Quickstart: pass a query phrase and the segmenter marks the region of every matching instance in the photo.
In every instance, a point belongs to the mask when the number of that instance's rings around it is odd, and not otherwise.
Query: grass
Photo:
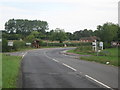
[[[66,51],[69,53],[73,53],[83,55],[88,55],[88,53],[80,52],[76,51],[73,49],[71,50]]]
[[[20,48],[17,50],[12,50],[9,52],[14,52],[23,51],[35,49],[36,48],[29,47],[25,47],[27,48]]]
[[[101,63],[106,64],[106,62],[109,62],[110,65],[119,66],[120,66],[120,64],[118,62],[118,57],[114,57],[106,56],[97,56],[83,57],[83,56],[79,58],[83,60],[93,61]]]
[[[93,55],[88,57],[81,56],[80,59],[84,60],[93,61],[101,63],[106,64],[106,62],[109,62],[110,65],[119,66],[120,66],[120,63],[118,62],[118,58],[120,58],[120,56],[118,56],[118,48],[111,48],[105,49],[99,53],[98,52],[98,56],[97,57],[97,53],[92,52],[90,53],[83,51],[80,52],[79,48],[73,50],[69,50],[68,52],[73,53],[84,55]]]
[[[19,71],[21,59],[21,57],[17,56],[10,56],[3,54],[2,55],[2,77],[3,75],[2,80],[2,88],[16,88],[17,86],[17,82],[16,84],[18,77]]]

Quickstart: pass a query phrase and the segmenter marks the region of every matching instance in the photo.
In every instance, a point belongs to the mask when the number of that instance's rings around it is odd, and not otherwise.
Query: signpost
[[[31,43],[26,43],[27,46],[31,46]]]
[[[92,45],[93,51],[95,51],[96,53],[97,49],[97,44],[96,39],[93,43],[92,41]]]
[[[97,52],[97,57],[98,55],[98,54],[102,49],[103,51],[103,42],[99,42],[99,43],[95,40],[93,43],[92,41],[92,45],[93,51]],[[98,46],[98,44],[99,44],[99,45]]]
[[[8,43],[9,44],[7,45],[12,47],[13,45],[13,41],[9,41]]]
[[[99,46],[102,51],[103,49],[103,42],[99,42]]]
[[[10,49],[11,51],[13,46],[13,41],[8,41],[8,45]]]

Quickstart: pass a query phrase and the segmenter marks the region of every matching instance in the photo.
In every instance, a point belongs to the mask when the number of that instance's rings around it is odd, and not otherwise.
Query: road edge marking
[[[26,51],[22,56],[22,60],[24,57],[27,53]]]
[[[94,81],[107,88],[111,88],[109,89],[113,90],[111,87],[95,79],[88,75],[85,75],[86,77]]]

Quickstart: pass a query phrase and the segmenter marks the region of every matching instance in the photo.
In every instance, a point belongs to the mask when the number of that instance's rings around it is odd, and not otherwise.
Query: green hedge
[[[24,48],[25,46],[25,41],[14,41],[13,47],[13,51],[14,49],[15,51],[21,48]]]
[[[65,44],[68,46],[75,46],[73,47],[80,46],[90,46],[91,44],[92,43],[48,43],[40,41],[39,45],[40,43],[40,46],[56,46],[63,47],[64,45]]]
[[[4,38],[2,40],[2,52],[8,52],[9,51],[8,44],[8,40]]]
[[[76,52],[81,52],[90,53],[94,52],[92,50],[92,46],[80,46],[75,49]]]
[[[104,42],[104,49],[107,48],[112,48],[111,43],[107,42]]]

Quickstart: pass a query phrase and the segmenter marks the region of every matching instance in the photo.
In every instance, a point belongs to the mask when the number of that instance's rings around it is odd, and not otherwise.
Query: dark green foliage
[[[2,41],[2,52],[8,52],[9,50],[8,46],[8,42],[7,39],[3,38]]]
[[[10,19],[9,21],[5,23],[5,29],[7,32],[8,33],[13,34],[13,33],[25,35],[25,36],[29,34],[33,31],[35,30],[36,31],[44,33],[46,32],[44,31],[48,29],[48,23],[46,21],[34,20],[20,19]]]
[[[92,47],[90,46],[80,46],[75,49],[76,52],[81,52],[90,53],[94,52],[92,51]]]
[[[104,42],[104,46],[103,44],[105,50],[106,47],[107,48],[112,48],[111,43],[107,42]]]
[[[77,31],[73,33],[72,41],[73,40],[78,40],[82,37],[88,37],[93,36],[93,32],[94,31],[85,29],[83,30]]]
[[[65,44],[69,47],[73,47],[82,46],[90,46],[92,44],[90,43],[49,43],[41,41],[40,40],[40,44],[39,42],[40,46],[54,46],[52,47],[57,46],[63,47]]]
[[[23,41],[14,41],[13,50],[15,50],[15,51],[21,48],[25,48],[25,42]]]
[[[63,40],[64,42],[67,38],[66,34],[64,30],[59,28],[56,28],[51,34],[50,39],[53,41],[60,41],[58,42],[63,43]]]
[[[117,41],[118,39],[118,32],[117,34],[119,26],[116,24],[110,23],[106,23],[101,26],[100,24],[97,28],[99,30],[95,31],[96,35],[96,36],[100,37],[103,42],[109,42],[110,43],[112,41]]]

